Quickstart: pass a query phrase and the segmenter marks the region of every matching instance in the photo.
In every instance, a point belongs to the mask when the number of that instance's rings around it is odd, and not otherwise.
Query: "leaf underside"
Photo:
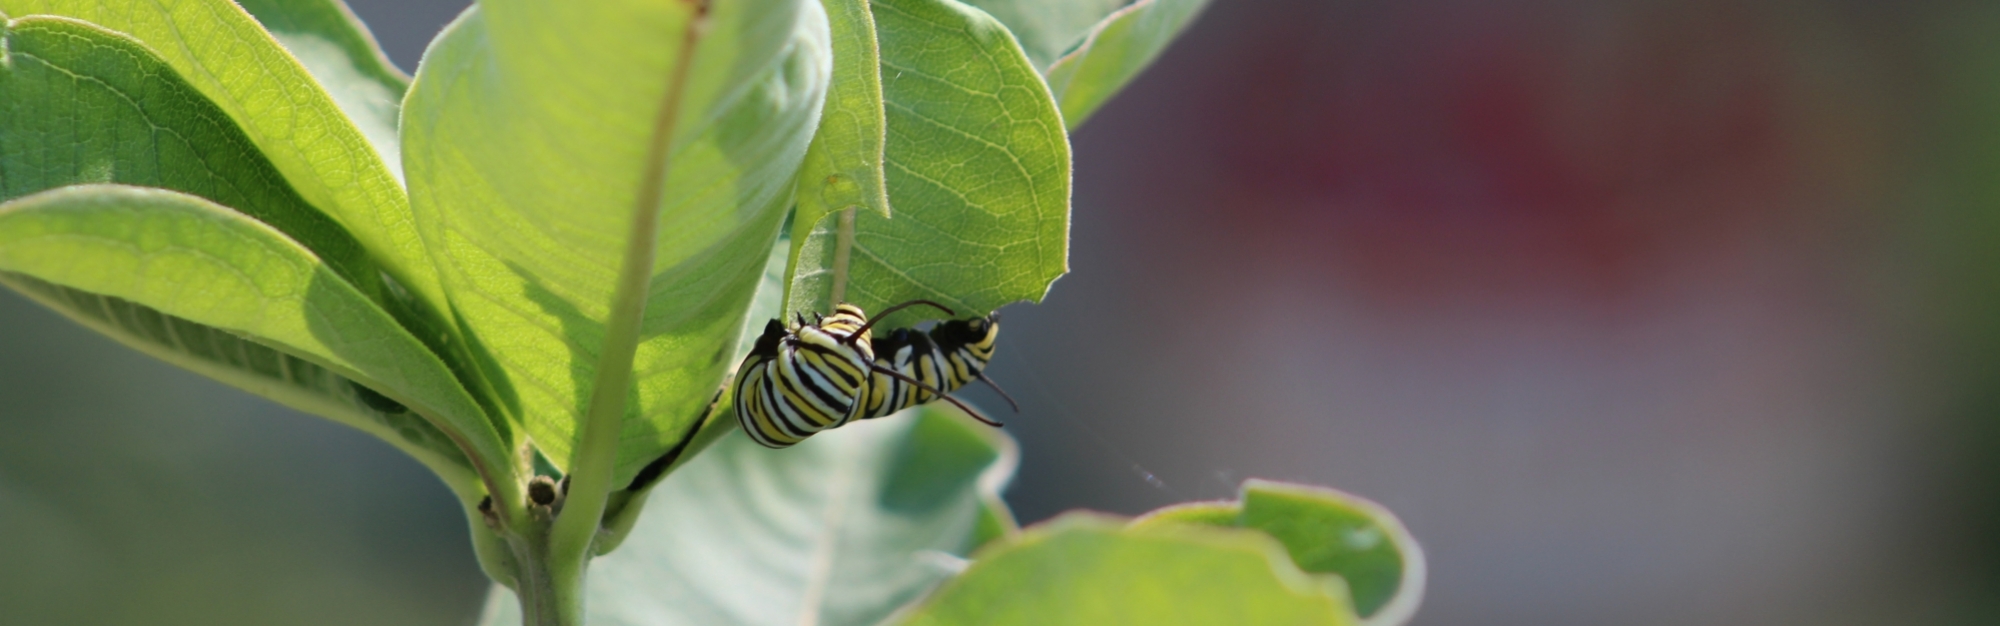
[[[389,60],[365,26],[341,0],[236,0],[306,69],[374,148],[391,174],[401,179],[402,171],[397,125],[401,102],[410,78]]]
[[[393,134],[394,111],[381,109],[395,85],[371,79],[328,83],[343,103],[373,108],[377,114],[348,117],[311,74],[244,10],[228,0],[158,0],[142,3],[102,0],[0,0],[0,6],[16,15],[36,13],[86,20],[89,25],[44,17],[21,18],[17,23],[45,31],[65,22],[97,32],[115,31],[115,41],[86,43],[51,39],[41,47],[90,61],[57,69],[90,79],[73,82],[77,101],[66,101],[63,80],[47,80],[39,103],[6,102],[16,113],[0,133],[49,129],[49,136],[25,132],[6,159],[43,159],[54,167],[7,170],[9,187],[19,178],[36,181],[32,189],[11,189],[7,198],[63,184],[113,182],[173,189],[205,197],[272,225],[314,251],[446,363],[460,386],[473,390],[473,397],[504,440],[513,438],[512,427],[498,416],[473,369],[473,356],[442,308],[443,294],[415,229],[403,188],[355,121],[377,140]],[[312,56],[325,71],[366,66],[342,53]],[[73,145],[88,139],[97,151],[48,151],[44,145]],[[22,107],[43,106],[42,120],[20,114]],[[50,56],[58,65],[78,59]]]
[[[381,137],[380,118],[365,136],[367,116],[350,117],[327,91],[315,87],[315,77],[246,11],[230,0],[0,0],[0,10],[12,16],[51,15],[83,20],[136,39],[233,121],[305,201],[350,232],[381,268],[427,308],[442,304],[444,296],[411,218],[409,203],[395,171],[368,136]]]
[[[883,155],[886,127],[875,27],[867,0],[820,0],[828,13],[834,66],[823,113],[799,173],[794,221],[813,225],[829,213],[845,209],[869,211],[883,215],[891,214],[884,180]]]
[[[0,282],[82,324],[152,356],[306,412],[321,415],[383,438],[447,477],[447,482],[474,482],[472,466],[447,436],[415,413],[360,383],[306,360],[227,331],[175,317],[129,301],[64,287],[21,274],[0,273]]]
[[[540,451],[559,468],[568,468],[591,393],[618,270],[625,251],[650,134],[659,111],[694,4],[627,1],[568,5],[496,0],[469,10],[431,45],[405,104],[402,140],[419,228],[452,295],[451,305],[482,357],[481,370],[502,411],[525,428]],[[778,227],[822,101],[829,64],[823,13],[799,0],[764,0],[717,5],[690,62],[670,146],[660,217],[655,262],[613,475],[620,485],[677,443],[719,387]]]
[[[50,191],[0,203],[0,271],[83,292],[72,294],[11,280],[71,316],[169,360],[223,370],[214,352],[232,346],[199,329],[243,336],[329,370],[356,385],[343,391],[321,378],[319,394],[300,392],[315,385],[310,375],[290,385],[270,385],[264,372],[290,363],[247,352],[223,380],[298,407],[327,409],[329,415],[385,437],[432,464],[463,499],[475,499],[477,492],[430,441],[432,433],[444,432],[459,450],[484,456],[462,458],[475,464],[505,457],[498,439],[443,365],[389,317],[303,247],[262,223],[202,199],[166,190],[112,185],[80,185]],[[388,414],[394,406],[430,420],[438,431],[388,429],[327,399],[345,393],[376,403]],[[89,306],[98,304],[107,319],[118,314],[120,302],[96,297],[115,298],[192,324],[183,325],[141,310],[115,325],[94,324]],[[163,347],[156,338],[162,333],[171,341]]]
[[[176,190],[216,202],[275,231],[289,245],[302,245],[338,288],[359,296],[351,306],[369,320],[321,320],[334,326],[359,322],[366,331],[348,330],[356,336],[389,335],[399,341],[412,337],[404,328],[426,329],[428,317],[421,302],[410,297],[344,228],[302,198],[233,120],[143,44],[87,23],[52,16],[11,19],[5,34],[7,62],[0,70],[0,201],[67,186],[112,183]],[[454,373],[440,364],[432,346],[449,340],[449,334],[421,334],[433,342],[382,351],[380,340],[359,347],[300,340],[277,340],[300,354],[326,363],[343,362],[337,352],[371,353],[370,386],[425,407],[491,460],[504,459],[506,447],[479,407],[470,402]],[[83,272],[105,260],[70,249],[47,258],[23,259],[43,267],[39,270],[13,269],[60,285],[47,271]],[[200,303],[164,303],[131,296],[133,302],[186,318],[174,309]],[[114,219],[103,227],[133,237],[144,233]],[[183,276],[171,282],[198,284],[209,277]]]
[[[893,218],[863,211],[857,215],[844,299],[872,312],[909,299],[930,299],[955,308],[961,316],[982,315],[1014,301],[1040,301],[1055,279],[1066,272],[1070,176],[1069,144],[1058,112],[1042,80],[1006,30],[988,15],[950,0],[880,0],[871,3],[880,46],[882,82],[887,114],[886,177]],[[831,216],[813,223],[801,220],[794,225],[795,257],[788,311],[831,311],[840,220]],[[879,322],[888,329],[943,316],[929,309],[911,309]]]

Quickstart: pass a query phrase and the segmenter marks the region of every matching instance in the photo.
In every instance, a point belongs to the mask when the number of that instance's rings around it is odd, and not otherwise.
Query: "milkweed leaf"
[[[559,469],[568,469],[592,392],[600,353],[632,347],[606,345],[605,336],[618,273],[630,244],[656,247],[612,480],[620,485],[677,443],[720,385],[757,283],[793,192],[796,172],[818,117],[830,68],[825,17],[816,2],[785,0],[715,3],[712,14],[697,16],[698,3],[623,1],[564,3],[493,0],[466,11],[429,48],[405,103],[401,142],[418,226],[444,280],[453,310],[488,358],[481,371],[509,417]],[[629,243],[641,182],[664,175],[658,225],[658,238]],[[642,172],[655,130],[669,132],[665,173]],[[671,93],[677,114],[661,122]]]
[[[431,465],[469,503],[482,493],[465,470],[505,463],[506,447],[443,364],[382,311],[305,248],[266,225],[237,212],[196,197],[165,190],[109,185],[65,187],[0,204],[0,268],[9,283],[65,314],[137,348],[287,404],[341,421],[383,437]],[[420,427],[404,418],[405,413],[426,421],[431,428]],[[452,441],[448,447],[435,438],[441,434]]]
[[[1021,49],[993,17],[952,0],[878,0],[871,3],[881,50],[882,81],[888,121],[887,182],[893,217],[863,212],[855,215],[850,259],[844,274],[837,269],[841,237],[838,215],[820,219],[806,232],[795,226],[797,252],[787,310],[830,312],[835,282],[845,280],[844,299],[872,312],[909,299],[932,299],[957,309],[961,315],[980,315],[1017,300],[1040,301],[1054,280],[1066,272],[1070,198],[1070,156],[1068,140],[1053,100]],[[885,329],[911,325],[938,313],[912,309],[881,320]]]

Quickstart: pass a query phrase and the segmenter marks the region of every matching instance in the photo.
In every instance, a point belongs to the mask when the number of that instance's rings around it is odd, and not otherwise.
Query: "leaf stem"
[[[546,565],[557,604],[553,611],[563,617],[565,624],[581,624],[583,575],[610,492],[627,396],[656,254],[661,207],[677,123],[695,50],[708,28],[708,3],[698,3],[685,31],[658,110],[635,204],[632,224],[595,373],[590,403],[569,468],[570,491],[550,530]]]
[[[836,236],[836,244],[832,266],[832,282],[827,310],[829,311],[845,300],[845,291],[849,274],[849,267],[855,234],[856,207],[851,206],[840,211]]]

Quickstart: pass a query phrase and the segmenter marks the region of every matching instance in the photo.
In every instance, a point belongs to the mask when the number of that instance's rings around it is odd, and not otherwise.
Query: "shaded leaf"
[[[309,250],[315,261],[376,308],[419,315],[364,249],[345,229],[304,201],[230,119],[140,43],[87,23],[57,17],[33,17],[11,20],[4,38],[9,61],[0,71],[0,199],[11,199],[65,185],[111,182],[173,189],[209,199],[259,222]],[[485,418],[485,411],[455,406],[465,392],[457,383],[423,390],[430,405],[457,413],[453,418]],[[91,259],[50,258],[48,262],[90,264]],[[408,357],[427,364],[437,358],[428,352]],[[399,320],[392,319],[391,331],[404,333]],[[477,432],[492,435],[491,426],[478,426]],[[386,376],[389,372],[368,371],[370,376]]]
[[[894,218],[867,213],[856,214],[844,298],[872,312],[909,299],[928,298],[956,308],[961,315],[980,315],[1017,300],[1039,301],[1056,278],[1066,272],[1071,157],[1064,127],[1044,84],[1013,40],[992,17],[951,0],[879,0],[872,3],[880,47],[888,124],[887,181]],[[810,232],[794,231],[799,240],[788,311],[830,311],[837,271],[840,219],[831,216],[812,225]],[[927,309],[912,309],[883,321],[884,328],[903,327],[939,314]]]
[[[1046,69],[1047,80],[1061,107],[1063,118],[1071,129],[1077,128],[1092,114],[1155,60],[1207,4],[1207,0],[1139,0],[1117,12],[1095,27],[1077,49],[1066,54]]]
[[[384,313],[307,250],[266,225],[200,198],[164,190],[108,185],[67,187],[0,204],[0,270],[11,284],[61,312],[147,352],[296,407],[317,412],[381,436],[432,465],[467,502],[480,495],[457,463],[504,462],[506,449],[442,363]],[[416,428],[396,417],[406,411],[429,419],[436,430]],[[460,441],[448,448],[433,439],[439,431]],[[453,448],[470,451],[479,458],[454,457]]]
[[[6,70],[0,108],[8,117],[0,129],[0,183],[9,198],[67,184],[113,182],[173,189],[205,197],[274,226],[315,253],[447,363],[460,384],[470,389],[503,438],[512,438],[512,429],[497,415],[473,370],[469,348],[440,311],[434,273],[427,259],[411,267],[380,238],[369,240],[354,212],[301,194],[334,183],[341,193],[358,192],[372,169],[346,160],[372,151],[354,148],[352,128],[305,74],[297,64],[232,3],[218,8],[190,0],[148,3],[117,11],[80,1],[43,3],[45,8],[99,16],[153,36],[181,54],[178,66],[151,46],[93,24],[48,17],[20,18],[14,23],[40,35],[9,34],[10,54],[22,62]],[[421,253],[399,185],[385,178],[391,192],[379,216]],[[310,159],[332,179],[303,178],[271,159],[285,154]],[[251,38],[237,47],[217,50],[213,40],[231,33]],[[293,135],[276,144],[268,138],[281,121]],[[191,48],[178,42],[188,33],[202,33],[202,47]],[[180,19],[200,22],[184,32]],[[264,115],[246,126],[244,115]],[[262,113],[245,109],[246,103],[257,103]],[[241,98],[230,89],[250,91]]]
[[[359,383],[308,360],[291,355],[226,330],[163,314],[155,309],[124,300],[55,285],[22,274],[0,273],[0,282],[86,326],[149,355],[278,402],[293,408],[332,419],[375,435],[423,462],[465,497],[476,480],[470,464],[448,436],[399,403]]]
[[[1252,531],[1179,524],[1128,527],[1120,520],[1087,514],[1069,514],[1025,530],[1018,539],[981,551],[970,568],[938,591],[900,623],[925,626],[1030,624],[1041,626],[1120,624],[1179,625],[1253,624],[1343,625],[1356,623],[1339,579],[1302,573],[1269,536]]]
[[[0,69],[0,170],[0,201],[68,185],[94,183],[115,183],[173,189],[228,206],[282,232],[309,249],[351,284],[380,285],[379,271],[356,238],[300,197],[226,114],[137,41],[90,24],[62,18],[32,17],[11,20],[5,34],[9,64]]]
[[[0,10],[15,16],[42,14],[78,18],[128,35],[141,42],[232,119],[305,200],[348,230],[392,278],[425,302],[410,306],[423,309],[442,302],[442,292],[411,218],[407,198],[385,158],[325,91],[318,89],[312,75],[244,10],[229,0],[0,0]],[[428,329],[419,329],[419,336],[431,342]]]
[[[453,309],[486,358],[482,372],[510,418],[524,424],[537,447],[560,468],[568,467],[592,389],[617,275],[624,257],[651,139],[662,130],[670,135],[664,190],[659,223],[656,258],[613,475],[620,484],[674,445],[700,415],[731,364],[728,360],[793,189],[794,175],[818,116],[829,69],[824,14],[816,4],[790,0],[721,3],[695,32],[695,3],[639,1],[560,3],[496,0],[467,11],[433,43],[405,101],[402,136],[411,193],[421,231],[450,291]],[[658,125],[668,94],[677,94],[678,115]],[[687,56],[685,75],[674,69]]]
[[[342,0],[236,0],[246,10],[306,68],[384,160],[391,174],[400,178],[402,173],[396,128],[401,101],[410,78],[387,58],[368,29]]]
[[[1007,436],[945,409],[931,407],[822,434],[786,450],[767,450],[735,431],[653,490],[647,513],[621,549],[592,563],[587,604],[590,624],[872,625],[956,571],[971,546],[983,502],[993,498],[1014,468],[1015,452]],[[504,587],[494,586],[482,625],[520,624],[518,603]]]

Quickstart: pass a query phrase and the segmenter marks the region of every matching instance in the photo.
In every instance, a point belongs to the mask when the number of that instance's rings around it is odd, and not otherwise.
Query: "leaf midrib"
[[[821,532],[816,539],[811,564],[802,596],[799,616],[797,622],[798,626],[817,626],[824,611],[823,603],[833,575],[840,535],[849,500],[848,493],[854,486],[858,470],[856,462],[840,464],[829,481],[827,497],[829,505],[822,514]]]
[[[608,502],[629,388],[651,283],[669,164],[696,51],[707,32],[710,5],[701,0],[686,23],[654,124],[640,184],[634,199],[633,221],[606,325],[603,347],[594,371],[591,398],[571,462],[572,496],[566,510],[556,519],[552,540],[555,557],[564,561],[565,568],[573,558],[579,574]]]

